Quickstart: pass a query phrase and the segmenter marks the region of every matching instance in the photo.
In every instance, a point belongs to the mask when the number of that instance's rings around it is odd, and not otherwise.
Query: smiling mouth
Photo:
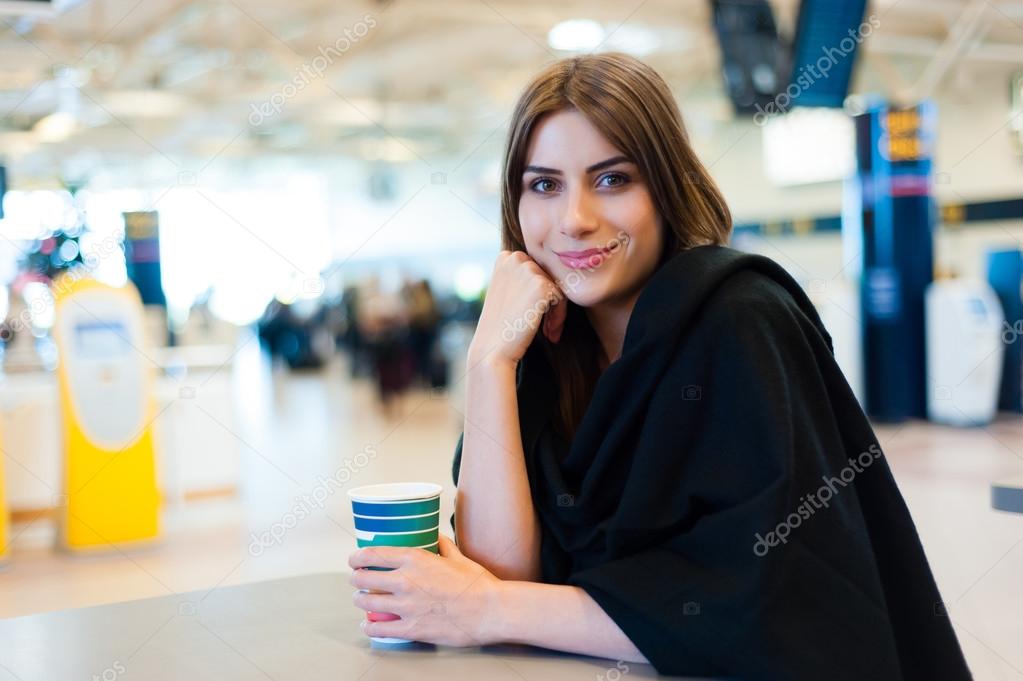
[[[594,248],[584,250],[555,252],[561,262],[567,267],[574,269],[595,268],[602,264],[611,254],[611,250],[607,248]]]

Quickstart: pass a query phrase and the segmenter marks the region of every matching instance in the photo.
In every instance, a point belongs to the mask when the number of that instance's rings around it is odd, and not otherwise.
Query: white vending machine
[[[979,426],[991,422],[996,415],[1004,349],[1001,335],[1004,317],[998,298],[989,285],[980,280],[944,280],[933,282],[927,289],[925,302],[927,361],[927,410],[929,420],[956,426]]]

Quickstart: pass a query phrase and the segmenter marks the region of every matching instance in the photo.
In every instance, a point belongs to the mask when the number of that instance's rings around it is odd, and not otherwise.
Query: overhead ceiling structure
[[[625,50],[639,55],[666,76],[695,123],[727,122],[733,116],[721,80],[719,50],[706,0],[636,0],[608,3],[521,0],[367,1],[299,0],[66,0],[51,11],[24,13],[22,3],[0,2],[0,161],[15,169],[13,181],[47,183],[87,173],[97,164],[140,163],[151,158],[246,160],[276,154],[355,158],[393,162],[464,154],[495,136],[525,80],[543,63],[571,53],[564,48]],[[866,12],[878,18],[879,27],[864,43],[853,89],[911,101],[968,79],[971,69],[1023,70],[1023,0],[878,0]],[[792,35],[799,0],[772,2],[781,35]]]

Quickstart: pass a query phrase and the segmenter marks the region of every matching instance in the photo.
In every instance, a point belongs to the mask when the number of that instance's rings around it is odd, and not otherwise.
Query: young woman
[[[359,549],[350,560],[359,608],[399,615],[399,620],[364,623],[365,633],[459,646],[515,642],[627,661],[650,661],[660,673],[764,679],[961,679],[970,678],[913,525],[870,426],[834,361],[830,338],[801,288],[773,261],[726,248],[731,222],[724,199],[692,150],[670,91],[654,70],[627,55],[605,54],[565,59],[545,68],[525,90],[515,110],[507,145],[502,200],[503,244],[469,354],[465,424],[455,461],[457,544],[442,536],[439,556],[411,548]]]

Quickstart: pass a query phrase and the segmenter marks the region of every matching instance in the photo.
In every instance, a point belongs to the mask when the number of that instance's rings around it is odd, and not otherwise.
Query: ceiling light
[[[127,118],[172,118],[184,115],[190,108],[189,102],[181,95],[161,90],[143,90],[116,90],[105,93],[102,98],[102,104],[105,109],[117,116]]]
[[[604,28],[596,21],[585,19],[574,19],[561,22],[552,27],[548,34],[548,43],[554,49],[566,51],[582,51],[591,50],[599,46],[604,39],[605,35]]]
[[[630,24],[622,24],[612,30],[606,41],[606,48],[622,51],[637,57],[644,57],[656,51],[661,47],[662,43],[657,33],[649,27]]]
[[[76,125],[76,120],[72,115],[66,112],[56,112],[41,119],[34,125],[33,130],[39,141],[44,142],[60,142],[71,136],[75,129]]]

